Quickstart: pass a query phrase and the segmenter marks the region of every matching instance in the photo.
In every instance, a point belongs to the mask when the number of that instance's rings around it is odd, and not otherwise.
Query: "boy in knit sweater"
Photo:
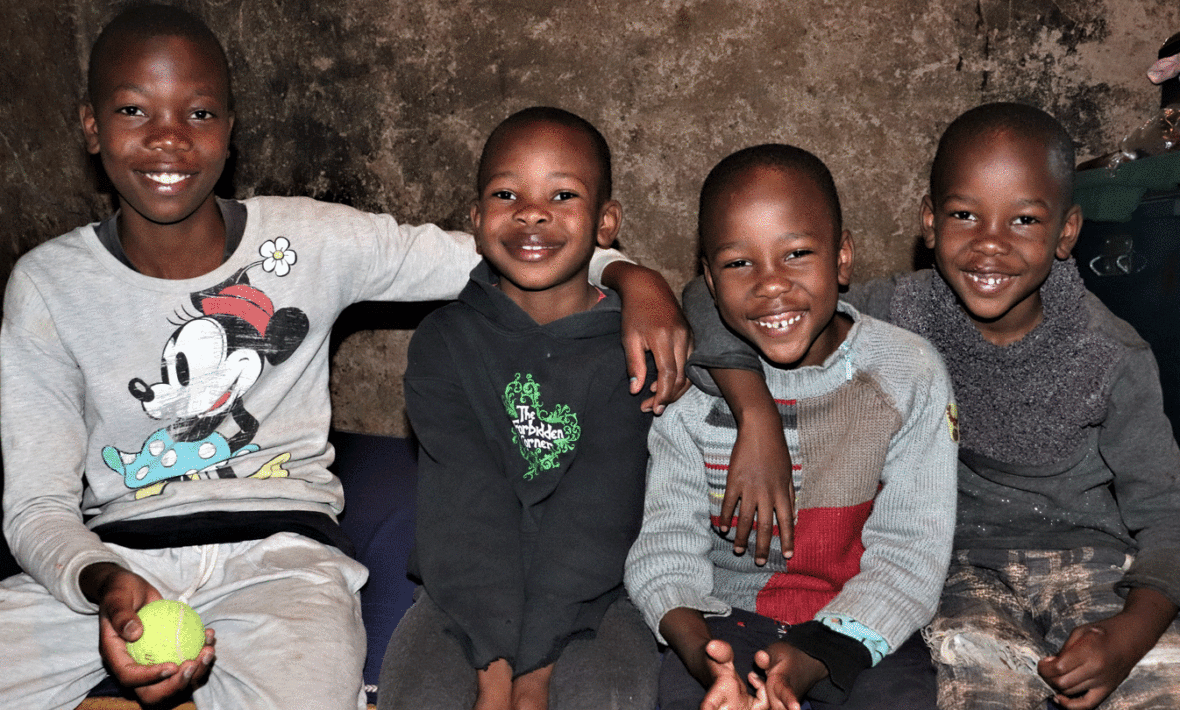
[[[480,160],[472,224],[483,259],[458,300],[424,319],[411,341],[405,381],[408,415],[421,448],[415,560],[410,565],[423,586],[390,641],[382,672],[380,710],[508,710],[544,709],[551,700],[561,710],[651,709],[659,658],[654,640],[622,588],[623,564],[642,517],[647,431],[651,420],[630,391],[621,344],[618,295],[587,283],[587,274],[594,245],[611,245],[621,224],[621,206],[611,198],[611,158],[605,138],[586,120],[557,108],[534,107],[509,116],[489,136]]]
[[[788,145],[762,145],[740,151],[717,164],[702,186],[699,215],[702,266],[723,321],[756,350],[792,454],[798,508],[792,557],[784,559],[775,535],[768,561],[733,553],[733,533],[721,533],[720,512],[729,455],[738,432],[733,415],[723,399],[694,388],[653,424],[644,524],[627,560],[626,587],[661,640],[672,647],[661,672],[660,707],[664,710],[766,707],[798,709],[806,696],[816,708],[847,701],[846,707],[870,707],[875,698],[856,693],[860,678],[905,674],[887,655],[933,615],[949,556],[954,508],[955,410],[947,374],[935,350],[921,338],[865,316],[838,299],[838,288],[848,281],[853,255],[852,239],[841,225],[839,202],[829,171],[814,155]]]
[[[118,192],[119,213],[51,240],[21,258],[8,283],[0,341],[0,388],[4,458],[4,532],[24,572],[0,582],[0,707],[73,708],[109,672],[148,705],[192,691],[201,708],[364,708],[361,671],[366,646],[357,593],[367,577],[335,519],[344,505],[340,483],[329,471],[328,340],[339,311],[355,301],[453,298],[478,259],[470,237],[303,198],[220,200],[212,194],[228,155],[233,116],[228,61],[216,37],[199,19],[172,7],[139,6],[119,14],[104,30],[92,49],[87,102],[81,109],[82,134]],[[160,597],[187,599],[209,626],[208,644],[195,661],[138,666],[124,647],[143,633],[137,609]]]
[[[1082,220],[1072,198],[1073,142],[1056,120],[1033,107],[992,103],[967,112],[950,124],[939,144],[921,214],[925,244],[933,249],[937,268],[854,286],[847,297],[867,311],[929,338],[945,357],[962,410],[956,547],[939,614],[926,632],[939,671],[938,705],[945,710],[1003,707],[1023,710],[1044,707],[1047,696],[1068,710],[1180,708],[1180,626],[1175,622],[1180,595],[1180,455],[1164,414],[1156,364],[1146,343],[1085,289],[1070,254]],[[752,369],[749,352],[708,319],[698,319],[700,365]],[[725,376],[745,378],[735,398],[768,400],[759,375],[734,371]],[[749,417],[747,424],[770,431],[769,417]],[[709,315],[696,294],[696,315]]]

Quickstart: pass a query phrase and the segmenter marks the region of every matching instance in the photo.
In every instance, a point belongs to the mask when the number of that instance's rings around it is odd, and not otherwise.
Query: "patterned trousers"
[[[1036,671],[1038,660],[1057,652],[1075,627],[1113,616],[1123,608],[1123,599],[1113,590],[1131,561],[1127,555],[1110,549],[1082,548],[1071,550],[1033,550],[957,551],[953,557],[938,614],[924,633],[938,671],[938,702],[940,710],[1043,710],[1054,692]],[[1100,710],[1174,710],[1180,707],[1180,621],[1175,621],[1152,650],[1139,662],[1125,681],[1099,706]]]

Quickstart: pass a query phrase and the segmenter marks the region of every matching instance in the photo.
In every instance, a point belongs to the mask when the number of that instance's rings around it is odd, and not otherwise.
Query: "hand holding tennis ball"
[[[152,584],[135,572],[112,562],[98,562],[85,566],[79,575],[78,584],[85,597],[98,606],[98,647],[103,660],[118,683],[135,694],[143,705],[155,705],[170,700],[189,689],[199,687],[207,678],[214,660],[213,629],[206,629],[205,634],[208,640],[195,661],[189,660],[179,664],[169,663],[141,666],[132,655],[128,648],[132,638],[138,640],[147,626],[152,625],[151,614],[143,611],[150,601],[161,599],[161,594]]]
[[[126,644],[127,650],[134,660],[141,665],[152,665],[170,662],[180,665],[186,660],[197,659],[205,643],[205,630],[199,615],[188,605],[178,601],[162,599],[150,603],[139,609],[138,615],[143,625],[143,633],[138,640]]]

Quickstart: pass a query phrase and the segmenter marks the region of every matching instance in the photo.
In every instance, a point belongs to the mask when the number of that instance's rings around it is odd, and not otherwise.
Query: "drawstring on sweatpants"
[[[219,546],[215,544],[201,545],[201,557],[200,568],[194,581],[176,600],[188,605],[190,597],[209,581],[216,567],[219,551]]]

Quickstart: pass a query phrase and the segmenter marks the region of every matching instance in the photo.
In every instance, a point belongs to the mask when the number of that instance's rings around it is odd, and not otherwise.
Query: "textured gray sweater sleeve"
[[[648,437],[650,454],[642,529],[627,558],[624,580],[628,593],[661,643],[667,643],[659,633],[659,622],[667,612],[680,606],[708,613],[727,613],[730,606],[713,596],[713,566],[708,556],[711,547],[707,482],[704,474],[704,460],[690,433],[690,423],[702,419],[707,410],[704,394],[697,390],[691,390],[654,421]]]
[[[1135,538],[1139,548],[1135,561],[1120,584],[1120,588],[1149,587],[1162,593],[1175,604],[1180,605],[1180,455],[1169,422],[1163,412],[1162,397],[1156,361],[1147,348],[1131,350],[1120,367],[1109,398],[1107,416],[1100,431],[1099,447],[1102,457],[1114,473],[1115,494],[1124,523]]]
[[[686,365],[686,373],[695,385],[710,395],[721,396],[720,392],[707,368],[738,369],[755,371],[761,373],[761,360],[754,349],[725,326],[718,312],[713,298],[702,277],[697,277],[686,286],[682,294],[683,308],[694,334],[694,349]]]
[[[81,503],[87,434],[82,411],[85,402],[83,375],[60,341],[54,325],[32,281],[18,268],[9,280],[0,337],[0,421],[5,462],[4,511],[4,533],[20,566],[68,607],[80,613],[95,613],[98,607],[86,600],[77,583],[82,568],[97,562],[125,563],[83,525]]]
[[[841,298],[855,308],[861,313],[888,322],[892,322],[890,317],[892,301],[898,279],[906,275],[904,273],[851,285]]]

